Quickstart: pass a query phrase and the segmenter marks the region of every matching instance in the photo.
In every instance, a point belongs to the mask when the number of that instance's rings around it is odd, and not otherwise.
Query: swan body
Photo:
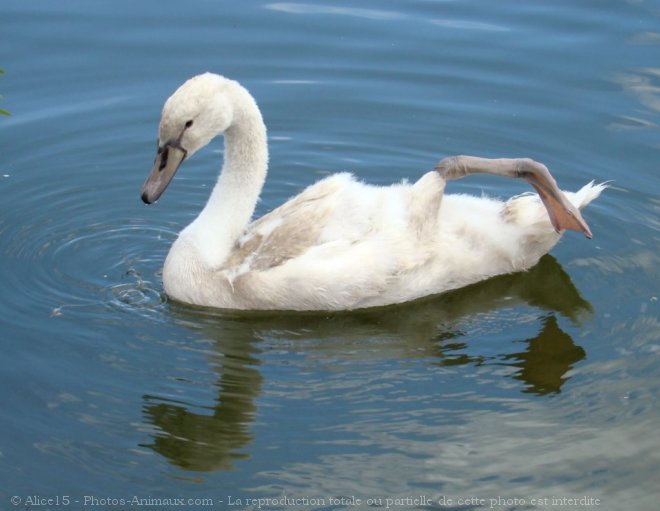
[[[255,100],[239,83],[208,72],[188,80],[165,102],[160,125],[158,154],[152,171],[143,188],[142,197],[148,204],[158,199],[181,162],[221,133],[225,138],[224,165],[209,199],[199,216],[178,235],[165,261],[163,273],[164,290],[173,299],[197,305],[236,309],[266,310],[345,310],[399,303],[461,287],[495,275],[529,269],[558,242],[564,228],[576,229],[592,236],[578,211],[599,195],[605,185],[588,184],[576,193],[547,191],[555,184],[551,177],[530,181],[539,193],[518,196],[503,202],[492,198],[444,194],[447,181],[474,171],[505,174],[528,179],[527,165],[543,166],[529,160],[488,160],[465,157],[444,162],[415,182],[383,187],[362,183],[347,173],[336,174],[319,181],[268,214],[250,223],[268,169],[267,132]],[[496,173],[490,162],[499,162]]]

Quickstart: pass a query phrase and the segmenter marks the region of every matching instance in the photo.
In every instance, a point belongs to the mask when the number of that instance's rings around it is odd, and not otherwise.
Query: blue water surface
[[[642,0],[426,1],[225,2],[201,0],[181,2],[3,0],[0,54],[0,107],[12,115],[0,117],[0,509],[524,509],[652,510],[660,497],[659,322],[660,3]],[[610,188],[584,212],[595,237],[590,241],[572,232],[533,269],[411,304],[345,314],[242,314],[189,307],[166,300],[161,283],[161,264],[176,233],[198,213],[219,170],[223,147],[219,140],[187,162],[162,200],[147,209],[138,194],[152,163],[161,104],[186,78],[204,71],[217,72],[242,82],[257,98],[269,130],[271,168],[256,214],[263,214],[330,172],[349,170],[367,182],[385,184],[415,179],[447,155],[526,156],[546,163],[564,189],[576,189],[592,180],[610,182]],[[528,190],[519,181],[476,176],[450,184],[447,191],[508,197]]]

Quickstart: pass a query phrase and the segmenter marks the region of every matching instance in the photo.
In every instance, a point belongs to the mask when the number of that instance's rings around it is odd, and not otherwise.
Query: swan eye
[[[185,124],[185,128],[190,128],[193,124],[193,120],[191,119],[192,120],[188,120]]]

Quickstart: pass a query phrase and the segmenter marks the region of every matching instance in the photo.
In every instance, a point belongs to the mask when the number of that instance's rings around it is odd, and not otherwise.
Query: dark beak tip
[[[146,191],[145,191],[141,193],[141,198],[144,203],[148,205],[152,204],[156,201],[151,200],[151,199]]]

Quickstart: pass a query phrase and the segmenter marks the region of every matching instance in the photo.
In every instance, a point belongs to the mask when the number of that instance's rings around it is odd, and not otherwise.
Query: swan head
[[[165,190],[182,162],[208,143],[215,137],[225,132],[232,123],[233,117],[233,110],[229,95],[229,90],[234,82],[216,74],[204,73],[188,80],[175,91],[166,101],[163,108],[160,121],[157,154],[151,171],[142,188],[141,196],[143,201],[148,204],[155,202]]]

